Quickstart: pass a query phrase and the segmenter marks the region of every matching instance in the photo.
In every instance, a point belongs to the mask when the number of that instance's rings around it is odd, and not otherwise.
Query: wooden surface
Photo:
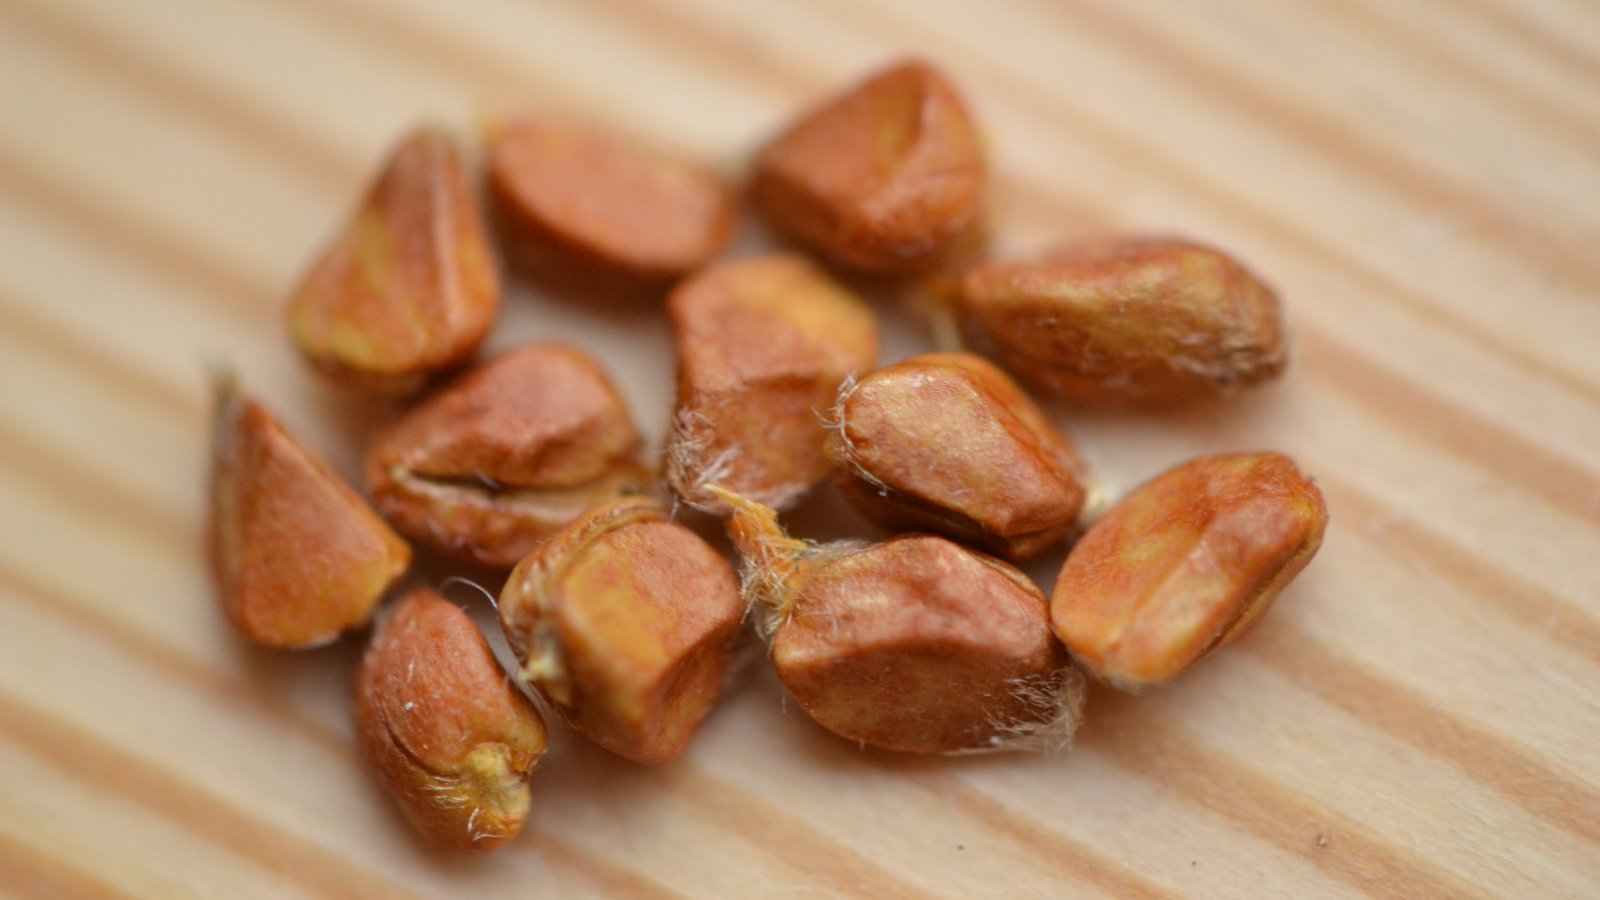
[[[1600,896],[1600,223],[1600,6],[1585,0],[1084,2],[671,0],[450,3],[443,0],[0,0],[0,891],[21,896],[911,896]],[[1287,379],[1222,407],[1168,416],[1062,415],[1114,493],[1198,452],[1263,446],[1292,452],[1325,486],[1334,520],[1321,555],[1253,634],[1176,685],[1135,698],[1099,690],[1071,755],[921,760],[863,753],[813,727],[758,665],[679,763],[650,771],[612,760],[564,729],[535,777],[533,819],[514,846],[481,860],[421,853],[351,752],[347,691],[360,640],[303,656],[258,652],[234,640],[215,608],[199,558],[208,362],[229,361],[291,425],[353,474],[362,437],[391,411],[326,389],[298,365],[282,329],[282,297],[401,128],[427,117],[467,127],[485,109],[584,110],[738,172],[751,147],[802,103],[909,49],[941,61],[965,87],[993,142],[1000,244],[1017,250],[1106,228],[1181,231],[1230,247],[1282,289],[1297,341]],[[655,308],[598,310],[516,289],[493,346],[561,335],[587,343],[615,370],[644,428],[659,438],[670,401],[671,350]],[[897,308],[885,302],[891,360],[925,346]],[[798,520],[812,531],[853,528],[824,497]]]

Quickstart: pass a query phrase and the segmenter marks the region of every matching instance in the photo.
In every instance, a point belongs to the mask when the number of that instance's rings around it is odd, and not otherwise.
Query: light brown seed
[[[1073,530],[1084,502],[1083,465],[1072,443],[1004,373],[984,359],[964,352],[915,356],[866,376],[841,391],[826,452],[840,470],[838,484],[845,497],[864,514],[892,530],[929,530],[974,544],[1008,559],[1024,559],[1059,543]]]
[[[379,626],[358,673],[354,705],[356,737],[367,760],[415,829],[432,844],[460,850],[489,850],[507,843],[520,832],[530,808],[529,775],[548,744],[545,726],[534,706],[509,683],[482,634],[464,611],[431,591],[420,588],[405,595]]]
[[[499,301],[499,276],[476,191],[470,186],[461,155],[450,135],[427,127],[410,134],[397,146],[344,230],[313,263],[295,291],[288,310],[292,334],[300,351],[316,368],[341,381],[368,388],[409,392],[428,377],[466,361],[474,354],[495,319]]]
[[[1054,749],[1066,745],[1079,725],[1084,682],[1051,634],[1046,599],[1025,575],[1005,563],[932,535],[908,535],[877,544],[818,546],[791,539],[781,530],[771,509],[726,494],[736,511],[728,526],[744,558],[746,599],[764,609],[775,668],[791,695],[820,725],[846,738],[886,749],[917,752],[974,752],[1011,749]]]
[[[948,80],[925,61],[902,61],[812,110],[763,148],[756,162],[751,192],[756,205],[775,228],[844,265],[873,272],[900,272],[926,267],[979,223],[986,175],[981,143],[966,106]]]
[[[711,171],[671,158],[599,128],[575,122],[531,119],[511,122],[491,130],[488,153],[488,184],[499,228],[514,257],[537,275],[554,276],[566,283],[598,282],[600,286],[660,288],[703,266],[726,245],[731,236],[735,209],[729,191]]]
[[[1052,595],[1054,629],[1079,662],[1104,681],[1131,689],[1173,678],[1240,636],[1316,553],[1326,527],[1327,511],[1319,489],[1285,456],[1273,452],[1203,457],[1166,472],[1132,492],[1092,526],[1067,558]]]
[[[334,641],[343,630],[365,625],[388,586],[408,568],[411,550],[323,460],[291,436],[259,403],[243,395],[230,378],[218,384],[214,422],[208,535],[213,573],[223,607],[239,631],[259,644],[288,648],[314,647]]]
[[[639,460],[640,439],[617,391],[598,363],[579,349],[562,343],[541,343],[507,353],[463,375],[423,401],[377,440],[367,456],[366,483],[379,509],[409,537],[456,558],[489,566],[511,567],[545,537],[592,506],[624,494],[648,490],[655,474]]]
[[[500,617],[510,645],[523,663],[516,676],[548,696],[572,725],[611,751],[640,763],[660,763],[680,756],[719,696],[744,610],[734,573],[727,561],[688,528],[670,521],[661,505],[644,498],[627,498],[596,508],[537,548],[512,571],[499,600]]]
[[[953,284],[948,298],[969,346],[995,359],[1014,374],[1074,403],[1097,405],[1160,405],[1220,394],[1277,377],[1286,365],[1286,341],[1279,302],[1273,291],[1227,255],[1206,246],[1165,238],[1120,238],[1073,245],[1034,260],[983,263],[967,269]]]
[[[678,286],[668,301],[678,353],[676,411],[665,454],[666,480],[679,497],[696,507],[721,513],[727,508],[703,487],[710,481],[774,507],[786,507],[832,471],[822,449],[827,435],[818,413],[828,408],[846,377],[872,369],[877,353],[877,328],[868,307],[800,256],[771,255],[717,264]]]

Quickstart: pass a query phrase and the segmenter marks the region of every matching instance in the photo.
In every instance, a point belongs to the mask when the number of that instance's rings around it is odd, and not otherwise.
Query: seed
[[[908,535],[877,544],[812,545],[786,536],[771,509],[725,493],[735,512],[728,527],[745,561],[746,599],[764,610],[774,664],[789,693],[820,725],[848,739],[886,749],[917,752],[971,752],[1007,749],[1051,749],[1068,744],[1080,721],[1083,681],[1051,634],[1046,599],[1025,575],[1007,564],[932,535]]]
[[[365,625],[388,586],[406,570],[412,555],[410,549],[325,462],[290,435],[259,403],[243,395],[230,377],[217,383],[210,494],[209,546],[213,572],[223,606],[236,628],[254,641],[272,647],[305,648],[331,643],[343,630]]]
[[[429,376],[464,362],[476,352],[498,311],[499,278],[477,195],[469,185],[461,155],[449,135],[437,129],[421,129],[400,142],[343,232],[313,263],[292,296],[289,313],[292,335],[303,356],[320,370],[341,381],[369,388],[409,392]]]
[[[1168,471],[1132,492],[1093,525],[1069,555],[1054,589],[1051,612],[1056,632],[1081,664],[1104,681],[1129,689],[1170,679],[1239,637],[1318,551],[1328,518],[1321,493],[1289,458],[1272,452],[1203,457]]]
[[[416,589],[405,595],[378,628],[358,673],[354,707],[356,736],[364,754],[415,829],[431,843],[460,850],[489,850],[507,843],[520,832],[530,807],[529,775],[547,745],[545,724],[529,701],[508,683],[486,640],[466,613],[430,590]]]
[[[1084,502],[1083,465],[1072,443],[1050,423],[1043,411],[994,365],[969,353],[920,355],[877,371],[844,388],[834,409],[835,426],[827,446],[828,455],[841,470],[837,484],[852,506],[894,531],[924,529],[969,542],[1009,559],[1028,558],[1063,540],[1072,531]]]
[[[984,263],[967,269],[954,283],[949,300],[969,346],[993,358],[1018,376],[1075,403],[1103,405],[1158,405],[1217,395],[1277,377],[1285,367],[1286,347],[1279,302],[1273,291],[1224,253],[1196,244],[1164,238],[1123,238],[1073,245],[1035,260]]]
[[[654,474],[639,460],[640,439],[617,391],[599,364],[579,349],[562,343],[541,343],[510,352],[470,371],[422,402],[378,439],[367,456],[366,483],[378,507],[403,533],[456,559],[510,568],[542,539],[592,506],[624,494],[648,489]]]
[[[751,190],[755,204],[774,227],[841,264],[874,272],[898,272],[927,267],[978,223],[986,175],[981,144],[966,107],[947,79],[929,64],[911,59],[890,67],[806,114],[759,153]]]
[[[624,498],[594,509],[539,547],[513,569],[499,600],[500,619],[509,643],[522,663],[516,676],[549,697],[572,725],[609,750],[640,763],[660,763],[680,756],[721,693],[744,610],[734,572],[726,560],[689,529],[668,519],[660,504],[644,498]]]
[[[665,453],[667,481],[680,498],[701,509],[724,513],[725,507],[703,486],[712,481],[771,506],[785,507],[829,474],[831,467],[822,450],[827,436],[817,412],[828,408],[846,377],[872,368],[877,354],[877,328],[868,307],[800,256],[772,255],[717,264],[677,286],[668,301],[678,352],[676,413]]]
[[[608,285],[660,288],[703,266],[727,244],[732,232],[734,208],[730,193],[713,173],[663,155],[595,127],[569,122],[522,120],[494,129],[488,145],[488,186],[502,232],[518,259],[539,275],[556,275],[575,283],[590,279]]]

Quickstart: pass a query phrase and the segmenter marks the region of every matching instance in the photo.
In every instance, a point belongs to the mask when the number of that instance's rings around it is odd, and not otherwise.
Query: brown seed
[[[536,709],[507,681],[486,640],[466,613],[430,590],[410,591],[383,620],[364,658],[358,674],[354,706],[356,736],[366,758],[415,829],[432,844],[462,850],[489,850],[509,842],[522,828],[530,806],[529,775],[548,744],[545,726]]]
[[[214,576],[225,611],[240,631],[262,645],[289,648],[315,647],[335,640],[341,631],[365,625],[388,586],[407,569],[410,549],[325,462],[297,441],[257,402],[241,394],[230,378],[219,382],[214,422],[210,501],[209,545]]]
[[[598,363],[577,348],[559,343],[541,343],[507,353],[467,373],[429,397],[381,436],[367,455],[366,483],[379,509],[407,535],[455,558],[492,566],[511,567],[545,537],[592,506],[618,496],[648,489],[655,476],[639,459],[640,439],[617,391]]]
[[[828,475],[831,469],[822,449],[827,435],[818,413],[828,408],[846,377],[872,368],[877,354],[877,330],[870,309],[801,256],[773,255],[718,264],[680,285],[667,301],[678,350],[676,413],[666,452],[666,480],[683,500],[702,509],[725,513],[726,507],[703,487],[711,481],[768,505],[783,508]]]
[[[1157,405],[1224,393],[1279,376],[1285,366],[1286,348],[1279,301],[1272,291],[1231,258],[1211,248],[1173,239],[1125,238],[1073,245],[1036,260],[985,263],[967,269],[954,284],[950,298],[958,323],[972,348],[992,357],[1016,375],[1075,403],[1108,405]]]
[[[509,643],[523,664],[516,675],[548,696],[573,726],[615,753],[641,763],[660,763],[680,756],[720,694],[744,610],[735,576],[728,562],[688,528],[670,521],[661,505],[644,498],[625,498],[595,509],[541,545],[513,570],[499,600],[500,619]]]
[[[924,354],[874,372],[842,390],[834,410],[835,427],[827,445],[828,455],[841,470],[837,485],[855,508],[892,530],[929,530],[975,544],[1009,559],[1026,558],[1062,541],[1073,529],[1084,502],[1083,465],[1069,439],[1051,424],[1043,411],[994,365],[969,353]]]
[[[1272,452],[1203,457],[1168,471],[1132,492],[1090,528],[1068,557],[1054,589],[1051,611],[1055,630],[1079,662],[1104,681],[1130,689],[1171,679],[1235,639],[1267,609],[1276,595],[1307,564],[1320,545],[1328,516],[1320,491],[1287,457]]]
[[[1068,744],[1080,721],[1083,681],[1051,634],[1046,599],[1025,575],[1007,564],[932,535],[908,535],[879,544],[816,546],[787,537],[770,509],[729,494],[725,498],[736,510],[729,528],[745,560],[746,598],[766,609],[773,659],[779,676],[797,702],[822,726],[846,738],[886,749],[919,752],[971,752],[1008,749],[1051,749]]]
[[[751,195],[759,209],[776,228],[844,265],[874,272],[899,272],[926,267],[978,223],[986,177],[982,146],[966,107],[947,79],[931,65],[914,60],[898,63],[809,112],[761,151],[756,163]]]
[[[289,314],[293,338],[306,360],[336,379],[365,387],[401,391],[413,390],[428,376],[464,362],[474,354],[494,320],[498,307],[499,279],[477,195],[469,185],[461,155],[449,135],[433,128],[414,131],[396,148],[345,229],[311,266],[292,297]]]
[[[518,259],[539,274],[560,273],[567,282],[584,278],[656,289],[703,266],[726,245],[732,233],[734,206],[729,192],[713,173],[662,155],[596,128],[569,122],[523,120],[494,129],[489,139],[488,186],[502,232]]]

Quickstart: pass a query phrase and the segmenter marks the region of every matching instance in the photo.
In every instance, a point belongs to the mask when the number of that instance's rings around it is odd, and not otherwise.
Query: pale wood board
[[[2,0],[0,21],[0,891],[22,896],[999,896],[1600,896],[1600,244],[1600,6],[1581,0],[1079,2],[668,0],[449,3],[444,0]],[[1297,340],[1285,380],[1220,407],[1160,416],[1060,413],[1114,495],[1184,457],[1261,446],[1294,453],[1326,489],[1334,519],[1322,554],[1250,636],[1174,685],[1135,698],[1099,689],[1074,752],[1052,757],[913,759],[863,752],[811,725],[758,664],[679,763],[648,770],[613,760],[565,729],[537,775],[528,831],[506,851],[465,861],[422,852],[360,765],[350,741],[348,687],[361,638],[303,656],[255,651],[234,638],[216,609],[200,558],[209,362],[229,362],[290,425],[354,476],[363,437],[393,410],[330,390],[301,367],[281,327],[284,292],[342,218],[385,148],[410,123],[435,118],[471,131],[481,113],[500,109],[579,110],[739,174],[754,145],[805,103],[906,51],[929,55],[957,77],[984,121],[997,169],[994,214],[1001,250],[1116,228],[1190,233],[1234,250],[1282,290]],[[658,440],[670,406],[672,352],[659,309],[563,303],[519,285],[491,346],[557,335],[584,343],[612,367],[644,429]],[[908,315],[886,302],[887,360],[927,346]],[[797,522],[817,534],[857,528],[825,494]]]

